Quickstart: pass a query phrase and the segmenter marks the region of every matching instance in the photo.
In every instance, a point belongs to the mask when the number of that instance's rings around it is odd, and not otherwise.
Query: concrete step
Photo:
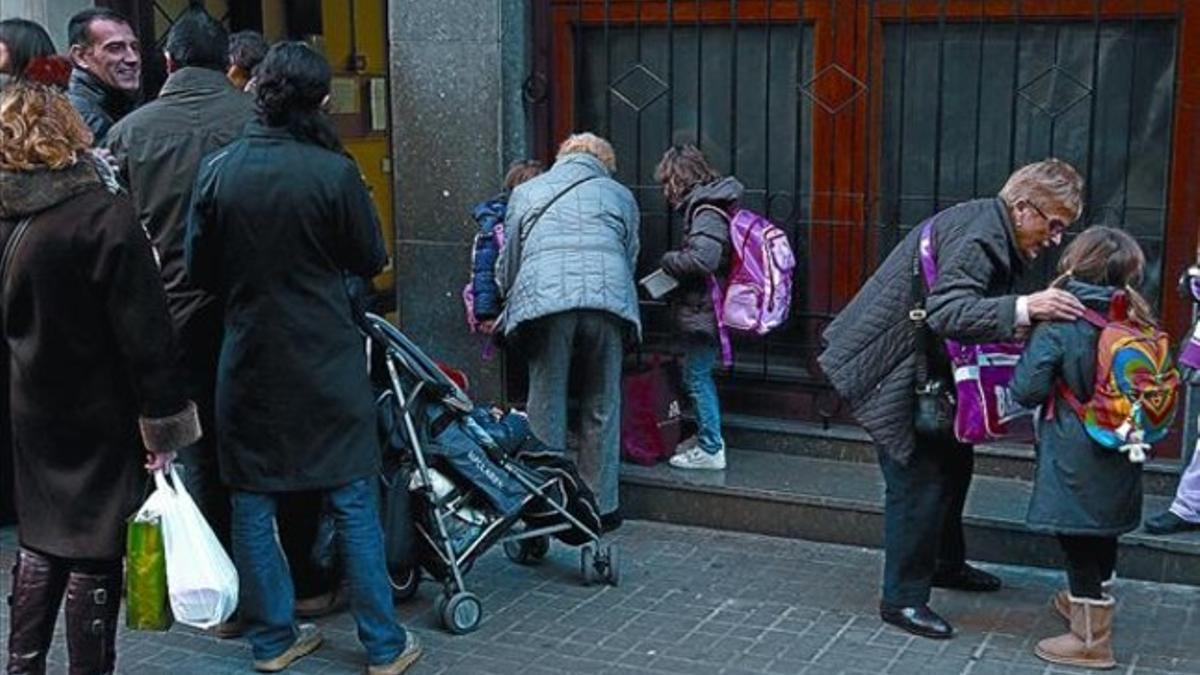
[[[877,548],[882,546],[882,505],[883,483],[878,467],[868,463],[814,458],[785,453],[728,449],[729,468],[724,472],[680,471],[662,463],[654,467],[622,465],[621,504],[626,517]],[[1053,537],[1028,531],[1023,522],[1032,486],[1026,480],[976,475],[964,514],[969,555],[976,560],[1047,567],[1060,567],[1060,549]],[[1200,532],[1162,537],[1138,531],[1121,538],[1118,574],[1129,578],[1200,585]],[[1147,495],[1143,514],[1155,514],[1169,505],[1167,496]]]
[[[728,414],[723,416],[723,431],[727,444],[731,447],[798,456],[872,464],[876,463],[876,451],[868,435],[861,427],[846,425],[822,425],[818,423],[794,421],[744,415]],[[1021,445],[999,444],[976,447],[975,475],[1032,481],[1035,458],[1033,447]],[[1181,466],[1178,460],[1150,460],[1145,467],[1143,489],[1149,494],[1168,496],[1174,494]]]

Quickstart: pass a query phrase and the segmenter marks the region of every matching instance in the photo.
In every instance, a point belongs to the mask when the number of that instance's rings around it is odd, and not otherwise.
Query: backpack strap
[[[729,330],[723,319],[724,292],[716,278],[715,274],[709,274],[708,285],[715,318],[717,325],[717,331],[721,349],[723,367],[731,367],[733,363],[733,355]],[[694,221],[698,214],[703,211],[711,211],[728,223],[732,221],[728,212],[712,204],[702,203],[693,209],[688,216],[689,223]],[[732,240],[728,243],[733,246]],[[711,236],[702,234],[700,236]]]
[[[1081,317],[1079,317],[1096,327],[1102,330],[1108,327],[1110,323],[1109,319],[1102,315],[1098,312],[1090,308],[1086,308]]]
[[[1068,385],[1060,379],[1057,384],[1057,389],[1058,393],[1077,416],[1082,423],[1086,417],[1086,408],[1084,404],[1080,402]]]
[[[1075,395],[1065,381],[1058,379],[1056,390],[1059,395],[1067,404],[1082,422],[1086,419],[1086,407]],[[1108,327],[1110,323],[1109,319],[1091,308],[1086,308],[1080,318],[1092,325],[1102,330]],[[1046,420],[1052,418],[1054,409],[1054,398],[1052,394],[1047,404]]]
[[[718,336],[721,348],[723,367],[729,367],[733,366],[733,355],[729,331],[723,317],[724,293],[714,274],[709,274],[708,281],[710,295],[717,327]]]

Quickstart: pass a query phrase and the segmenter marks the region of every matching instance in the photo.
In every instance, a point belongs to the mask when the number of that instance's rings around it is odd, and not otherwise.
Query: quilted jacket
[[[696,335],[714,339],[717,337],[717,324],[708,283],[709,276],[715,275],[722,280],[727,271],[730,258],[729,220],[710,209],[697,209],[702,205],[711,205],[727,212],[740,201],[744,188],[736,178],[726,177],[707,185],[700,185],[693,189],[683,201],[684,231],[681,247],[664,254],[660,263],[664,270],[681,282],[679,287],[669,297],[677,328],[685,335]]]
[[[914,333],[908,315],[912,307],[912,266],[921,228],[917,226],[899,244],[822,335],[826,348],[819,357],[820,366],[841,396],[850,404],[855,416],[882,450],[900,462],[907,462],[916,444],[913,430],[915,363]],[[1004,204],[998,197],[961,203],[935,215],[935,247],[940,279],[927,296],[928,325],[936,335],[966,342],[990,342],[1012,338],[1015,329],[1016,299],[1013,282],[1026,263],[1016,247],[1014,229]],[[938,343],[930,361],[933,368],[949,375],[944,349]]]
[[[523,322],[566,311],[585,309],[607,311],[627,321],[640,340],[640,317],[634,278],[639,250],[639,210],[630,191],[611,177],[601,161],[588,154],[578,153],[560,158],[549,171],[515,188],[509,199],[506,221],[506,240],[497,265],[497,282],[506,301],[501,320],[506,335],[513,333]],[[573,184],[590,176],[590,180],[569,188]],[[545,208],[545,214],[534,222],[535,216]]]

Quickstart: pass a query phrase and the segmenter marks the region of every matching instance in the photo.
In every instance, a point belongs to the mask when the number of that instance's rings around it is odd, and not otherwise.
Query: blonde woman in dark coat
[[[187,400],[174,374],[175,342],[165,296],[151,247],[127,196],[119,191],[110,169],[90,153],[91,134],[64,95],[46,86],[21,82],[6,88],[0,96],[0,237],[5,268],[0,276],[0,310],[6,347],[15,463],[19,550],[10,613],[8,673],[43,673],[60,601],[65,596],[67,646],[71,673],[112,673],[115,666],[114,641],[121,590],[125,519],[135,510],[145,478],[142,459],[148,449],[152,454],[146,468],[165,467],[177,449],[198,440],[200,433],[195,406]]]

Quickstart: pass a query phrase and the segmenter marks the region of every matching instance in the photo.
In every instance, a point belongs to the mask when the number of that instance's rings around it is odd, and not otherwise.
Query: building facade
[[[260,29],[271,39],[302,39],[325,51],[335,69],[335,117],[375,196],[395,260],[376,288],[393,290],[399,324],[438,358],[469,370],[476,398],[521,400],[520,362],[482,359],[483,340],[467,333],[460,296],[471,263],[471,206],[497,192],[507,163],[529,156],[552,162],[555,144],[571,131],[589,129],[611,138],[618,154],[618,178],[632,189],[643,207],[641,275],[677,239],[680,222],[666,207],[651,174],[658,157],[672,142],[697,141],[719,166],[747,184],[747,206],[767,214],[790,234],[801,261],[790,322],[766,338],[737,340],[735,366],[721,377],[723,400],[731,411],[830,424],[850,422],[816,365],[820,332],[898,240],[925,217],[958,201],[995,194],[1013,167],[1052,155],[1070,161],[1088,180],[1083,223],[1122,226],[1139,239],[1149,260],[1146,290],[1176,336],[1191,325],[1191,304],[1176,292],[1176,277],[1196,258],[1200,189],[1200,3],[1185,0],[440,0],[207,0],[204,5],[235,29]],[[132,16],[151,55],[187,0],[98,0]],[[23,14],[58,27],[81,1],[0,0],[0,15]],[[646,351],[668,349],[672,339],[664,306],[645,303]],[[1054,260],[1044,260],[1027,281],[1030,289],[1047,281]],[[1176,440],[1162,454],[1178,458],[1183,444]]]

